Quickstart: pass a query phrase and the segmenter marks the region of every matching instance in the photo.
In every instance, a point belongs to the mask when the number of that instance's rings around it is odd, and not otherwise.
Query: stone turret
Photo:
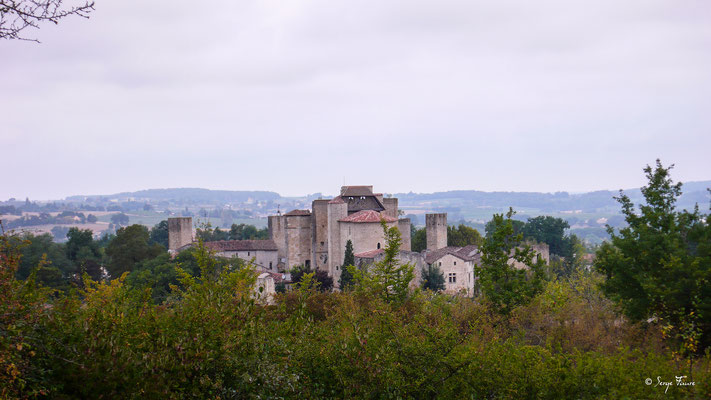
[[[426,238],[427,250],[435,250],[443,248],[447,246],[447,213],[438,213],[436,214],[426,214]]]
[[[168,249],[172,252],[183,246],[193,242],[192,219],[191,217],[177,217],[175,218],[168,218],[169,244]]]

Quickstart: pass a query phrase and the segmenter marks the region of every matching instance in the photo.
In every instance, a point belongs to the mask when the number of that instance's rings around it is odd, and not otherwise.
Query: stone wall
[[[396,198],[384,198],[382,201],[385,210],[381,213],[387,216],[389,216],[393,218],[398,218],[398,199]]]
[[[329,200],[314,200],[312,203],[312,246],[312,266],[317,269],[329,270],[328,261],[328,204]]]
[[[286,234],[287,258],[286,269],[289,270],[294,267],[300,265],[311,265],[311,259],[312,255],[311,248],[312,239],[311,228],[311,215],[306,215],[302,216],[286,216]]]
[[[286,240],[286,217],[282,215],[276,216],[268,216],[268,227],[270,238],[277,244],[277,251],[278,263],[281,268],[287,269],[287,256],[288,248]]]
[[[474,285],[475,277],[472,262],[465,261],[451,254],[446,254],[432,264],[437,266],[443,274],[445,279],[445,292],[453,294],[459,293],[472,294],[474,289]],[[450,282],[450,278],[454,278],[455,282]]]
[[[388,244],[385,242],[384,233],[381,224],[377,222],[364,223],[340,222],[340,244],[337,255],[338,265],[342,263],[345,251],[345,247],[348,240],[352,241],[354,254],[356,254],[372,250],[383,249]],[[340,269],[334,269],[334,281],[340,277]],[[396,226],[396,222],[386,224],[390,227]]]
[[[411,222],[409,218],[398,219],[398,228],[401,234],[402,242],[400,247],[402,251],[411,251]]]
[[[530,246],[537,256],[540,255],[543,260],[548,265],[550,260],[549,251],[549,246],[546,244],[532,244]],[[522,269],[529,268],[524,263],[513,261],[515,260],[511,259],[509,264],[518,269]],[[511,255],[513,256],[515,250],[512,250]],[[533,261],[536,262],[536,257],[535,255]]]
[[[328,203],[328,216],[327,220],[328,238],[327,244],[328,250],[328,258],[327,262],[329,275],[335,277],[337,272],[340,272],[335,268],[342,263],[345,250],[345,240],[342,249],[341,247],[340,224],[339,220],[348,216],[348,205],[344,202]],[[333,279],[337,282],[337,277]]]
[[[257,268],[266,271],[277,272],[278,258],[277,251],[271,250],[258,250],[256,251],[222,251],[217,253],[218,256],[230,258],[237,257],[249,263],[253,258]]]
[[[169,242],[168,250],[173,251],[185,245],[192,243],[193,239],[192,221],[192,217],[177,217],[173,218],[168,218]]]
[[[426,214],[426,240],[427,244],[426,246],[427,250],[435,250],[443,248],[447,246],[447,213],[438,213],[436,214]]]
[[[410,251],[400,251],[396,259],[401,265],[406,263],[411,265],[413,267],[414,277],[409,286],[411,290],[421,286],[422,275],[422,271],[426,266],[423,255],[424,254]],[[364,258],[356,257],[355,263],[358,268],[368,268],[373,263],[382,261],[384,257],[384,253],[380,253],[371,258]]]

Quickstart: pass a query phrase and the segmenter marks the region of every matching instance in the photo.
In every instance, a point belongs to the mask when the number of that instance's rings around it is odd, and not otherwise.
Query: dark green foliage
[[[464,247],[470,245],[481,245],[483,239],[480,233],[475,229],[462,224],[457,227],[449,226],[447,228],[447,245],[449,246]]]
[[[200,271],[193,275],[176,268],[179,282],[162,304],[156,304],[148,287],[120,281],[89,282],[78,292],[51,298],[30,280],[18,281],[14,279],[18,261],[17,244],[2,236],[0,245],[0,398],[152,398],[171,399],[198,398],[326,398],[619,399],[711,398],[711,355],[693,359],[693,377],[684,373],[696,386],[663,388],[643,383],[647,376],[672,381],[682,373],[676,359],[660,344],[660,332],[647,325],[631,325],[614,313],[614,308],[597,291],[595,274],[578,275],[571,281],[552,281],[526,306],[516,306],[508,317],[493,313],[486,302],[416,291],[400,302],[390,301],[372,291],[322,293],[305,286],[276,297],[275,305],[262,306],[254,298],[254,273],[248,268],[225,267],[199,244],[191,256]],[[152,266],[144,262],[138,267],[156,270],[169,260],[161,254]]]
[[[156,224],[150,231],[150,242],[159,244],[167,249],[169,245],[169,237],[168,220],[163,220]]]
[[[601,289],[613,300],[620,305],[626,316],[634,320],[642,320],[652,317],[658,318],[667,329],[669,336],[678,338],[684,345],[685,352],[702,351],[711,344],[711,216],[699,214],[698,208],[690,212],[676,210],[676,200],[681,194],[681,184],[673,182],[669,174],[671,167],[665,169],[658,159],[655,168],[648,166],[644,169],[649,184],[641,189],[646,202],[636,207],[623,192],[616,199],[621,205],[627,225],[616,233],[612,227],[607,228],[612,240],[602,245],[596,255],[595,268],[607,277]]]
[[[341,290],[348,290],[352,286],[354,278],[352,273],[348,266],[355,266],[355,260],[353,250],[353,245],[351,240],[347,240],[344,256],[344,260],[341,266],[341,274],[339,280],[339,286]]]
[[[439,268],[435,265],[428,265],[427,267],[423,267],[422,272],[422,280],[421,285],[423,289],[430,290],[436,292],[440,291],[445,290],[445,279],[444,275]]]
[[[397,304],[402,302],[406,299],[409,292],[409,285],[414,277],[414,267],[408,263],[403,264],[398,259],[401,242],[401,234],[396,226],[388,227],[385,221],[381,219],[381,225],[383,230],[385,242],[383,259],[362,269],[351,268],[350,270],[354,275],[357,290],[361,293],[377,297],[387,302]]]
[[[259,229],[252,225],[240,224],[233,224],[229,232],[229,240],[242,240],[265,239],[269,239],[269,233],[267,228]]]
[[[68,231],[67,236],[68,240],[65,245],[67,257],[75,266],[74,270],[81,274],[86,273],[94,280],[101,280],[103,274],[101,269],[102,261],[102,255],[98,245],[93,239],[93,232],[90,230],[83,230],[73,227]]]
[[[424,228],[417,229],[412,226],[411,231],[411,250],[415,252],[420,252],[426,249],[426,229]]]
[[[113,214],[111,217],[111,221],[114,225],[121,226],[127,226],[129,223],[129,219],[128,215],[125,214],[121,212],[122,213]]]
[[[302,265],[294,267],[291,271],[291,280],[295,285],[301,282],[305,275],[313,274],[313,278],[318,284],[318,290],[325,292],[329,292],[333,287],[333,278],[329,276],[327,271],[318,269],[314,271],[310,267],[306,267]]]
[[[497,228],[497,226],[493,218],[485,225],[485,233],[487,241],[491,237]],[[511,220],[512,230],[513,228],[513,234],[517,235],[523,232],[525,226],[525,222],[517,220]]]
[[[24,233],[21,238],[25,243],[21,250],[21,257],[17,274],[18,279],[25,279],[30,276],[31,272],[39,265],[41,260],[46,256],[46,265],[42,268],[55,268],[59,273],[60,278],[68,278],[77,272],[75,265],[67,259],[65,251],[61,244],[54,243],[51,235],[45,234],[35,236],[30,233]],[[53,286],[39,278],[39,281],[48,286]]]
[[[161,245],[155,244],[149,244],[149,235],[148,230],[145,226],[139,225],[132,225],[128,227],[120,228],[117,232],[116,237],[110,242],[106,250],[109,261],[106,267],[112,278],[116,278],[127,272],[133,271],[138,263],[153,258],[166,250]]]
[[[566,256],[567,245],[566,241],[565,232],[569,227],[568,222],[560,218],[556,218],[549,216],[540,216],[533,218],[529,218],[522,230],[523,235],[525,239],[531,239],[539,243],[544,243],[548,244],[550,253],[561,256]]]
[[[510,209],[506,216],[502,214],[495,214],[492,220],[487,226],[491,227],[487,239],[481,248],[481,265],[475,265],[475,273],[477,277],[478,288],[481,292],[499,313],[508,315],[515,306],[528,303],[541,289],[544,275],[544,262],[529,246],[523,243],[523,235],[515,231],[513,220],[514,211]],[[520,263],[526,268],[517,268],[510,264],[514,262]]]

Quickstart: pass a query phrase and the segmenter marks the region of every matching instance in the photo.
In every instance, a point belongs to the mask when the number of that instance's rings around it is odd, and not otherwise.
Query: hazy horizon
[[[0,198],[55,200],[79,194],[109,194],[155,188],[195,187],[222,190],[268,190],[290,197],[314,193],[334,194],[342,184],[369,184],[379,192],[427,193],[451,190],[573,192],[635,188],[646,184],[642,168],[660,158],[664,165],[676,164],[671,177],[680,182],[711,180],[711,73],[711,3],[704,1],[673,2],[657,0],[605,1],[582,4],[561,1],[440,1],[355,2],[311,0],[295,3],[272,1],[216,2],[198,7],[191,3],[127,0],[120,2],[99,2],[90,19],[72,18],[27,33],[43,42],[1,41],[0,50],[0,152],[4,165]]]

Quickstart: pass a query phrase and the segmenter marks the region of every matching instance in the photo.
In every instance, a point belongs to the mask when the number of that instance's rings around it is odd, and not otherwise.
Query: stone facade
[[[404,251],[400,250],[396,259],[401,264],[409,264],[413,267],[414,277],[409,286],[414,289],[420,286],[422,279],[422,271],[426,266],[424,254],[410,251]],[[355,263],[358,268],[367,268],[374,263],[382,261],[384,257],[384,250],[376,250],[362,253],[355,253]]]
[[[177,217],[175,218],[168,218],[169,243],[168,250],[171,252],[175,252],[176,250],[193,242],[193,234],[192,217]]]
[[[447,213],[440,213],[436,214],[426,214],[426,248],[429,250],[435,250],[443,248],[447,246]]]
[[[298,265],[309,265],[313,268],[325,270],[337,281],[339,277],[344,255],[346,242],[351,239],[356,252],[361,251],[377,250],[385,245],[380,219],[386,219],[388,226],[398,226],[403,236],[402,250],[410,250],[410,219],[398,220],[398,200],[394,198],[383,198],[383,194],[373,193],[372,186],[342,186],[340,195],[332,199],[321,199],[312,201],[312,210],[293,210],[283,215],[269,216],[270,237],[276,243],[280,269],[286,271]]]
[[[428,266],[436,266],[444,276],[445,280],[445,292],[452,294],[461,294],[471,296],[474,292],[476,278],[474,272],[474,266],[480,262],[481,258],[478,247],[474,245],[462,247],[446,247],[433,251],[425,251],[425,261]]]

